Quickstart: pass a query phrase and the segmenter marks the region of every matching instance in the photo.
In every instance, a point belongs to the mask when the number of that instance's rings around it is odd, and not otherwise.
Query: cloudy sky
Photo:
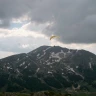
[[[24,53],[31,51],[36,48],[42,45],[51,45],[51,46],[55,45],[69,48],[76,49],[84,49],[92,52],[96,54],[96,0],[0,0],[0,58],[2,58],[13,54]],[[58,41],[54,40],[50,41],[49,38],[52,35],[56,35],[61,37],[57,40]]]

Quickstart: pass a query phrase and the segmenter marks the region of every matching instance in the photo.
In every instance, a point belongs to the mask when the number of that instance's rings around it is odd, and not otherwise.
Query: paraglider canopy
[[[52,36],[51,35],[50,40],[51,40],[55,38],[59,38],[59,36],[54,36],[56,35]]]

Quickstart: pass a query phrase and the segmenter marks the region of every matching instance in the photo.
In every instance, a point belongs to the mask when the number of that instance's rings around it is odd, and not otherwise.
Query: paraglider
[[[59,36],[51,36],[50,39],[51,40],[54,38],[59,38]]]
[[[50,41],[51,40],[55,38],[59,38],[59,36],[56,36],[54,35],[50,37]],[[55,45],[54,46],[55,48]]]

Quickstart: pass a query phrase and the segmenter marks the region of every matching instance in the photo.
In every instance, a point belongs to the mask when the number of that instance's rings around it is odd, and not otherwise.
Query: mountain
[[[62,89],[66,90],[71,87],[76,88],[76,86],[80,86],[80,90],[84,89],[89,91],[94,90],[95,90],[96,86],[96,55],[90,52],[83,50],[75,50],[64,48],[57,46],[42,46],[28,53],[24,53],[10,56],[2,59],[0,59],[0,91],[16,92],[21,91],[27,90],[29,91],[33,91],[52,90]]]

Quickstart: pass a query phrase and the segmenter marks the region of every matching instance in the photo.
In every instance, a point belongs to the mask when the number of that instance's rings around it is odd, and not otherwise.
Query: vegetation
[[[2,92],[1,91],[0,96],[96,96],[96,93],[92,93],[82,92],[68,93],[63,93],[52,91],[43,91],[39,92],[35,92],[25,93],[11,92],[10,93],[8,92]]]

